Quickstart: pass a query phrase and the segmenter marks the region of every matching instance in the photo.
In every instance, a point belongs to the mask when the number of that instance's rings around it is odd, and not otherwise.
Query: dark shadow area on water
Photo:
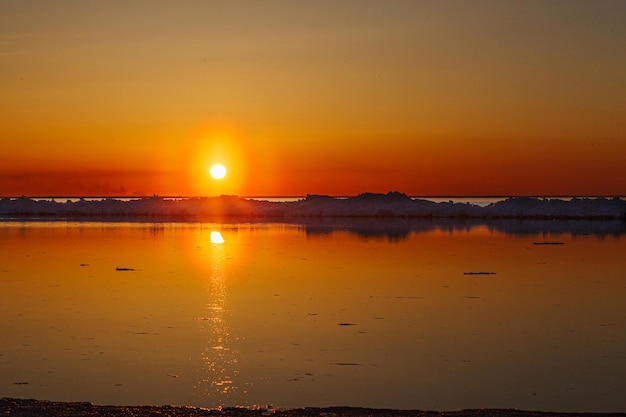
[[[307,235],[312,236],[342,232],[352,233],[364,238],[386,238],[390,241],[401,241],[405,239],[411,234],[421,234],[439,230],[451,233],[463,233],[480,228],[485,228],[494,233],[501,233],[512,236],[562,235],[581,236],[593,236],[601,238],[620,238],[626,231],[626,222],[621,220],[531,220],[501,219],[426,219],[404,218],[320,218],[301,221]]]
[[[269,218],[247,217],[226,218],[220,217],[207,217],[200,219],[186,219],[162,217],[158,219],[141,217],[99,216],[28,216],[0,216],[0,228],[3,223],[16,222],[27,224],[32,223],[51,223],[68,222],[80,224],[86,222],[107,223],[150,224],[159,229],[166,223],[214,223],[230,227],[242,224],[262,225],[279,224],[288,224],[301,227],[308,236],[312,237],[341,232],[351,233],[363,238],[384,238],[392,242],[399,242],[414,234],[421,234],[437,231],[444,231],[450,233],[464,233],[481,228],[486,228],[489,232],[515,236],[566,235],[575,236],[592,236],[600,238],[619,238],[626,233],[626,220],[574,219],[541,220],[533,219],[483,219],[376,217],[331,217]]]

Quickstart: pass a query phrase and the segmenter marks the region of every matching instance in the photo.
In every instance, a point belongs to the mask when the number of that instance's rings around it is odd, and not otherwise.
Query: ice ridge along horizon
[[[342,198],[309,193],[305,198],[289,201],[275,201],[228,196],[170,199],[156,196],[134,199],[103,198],[99,200],[89,200],[82,198],[78,200],[67,199],[64,203],[54,199],[44,200],[25,197],[0,199],[0,216],[5,217],[140,217],[178,219],[221,217],[277,217],[281,218],[300,217],[394,217],[417,218],[489,218],[504,219],[508,218],[559,219],[626,219],[626,201],[617,197],[576,198],[566,199],[557,198],[511,197],[486,205],[449,201],[435,201],[417,198],[395,191],[384,194],[378,193],[363,193],[355,196]]]

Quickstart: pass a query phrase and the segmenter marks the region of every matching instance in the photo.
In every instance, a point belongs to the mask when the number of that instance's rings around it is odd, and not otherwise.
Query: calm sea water
[[[625,411],[626,375],[626,242],[623,222],[562,222],[436,223],[390,219],[299,224],[263,224],[34,222],[0,222],[0,396],[117,404],[176,404],[208,407],[265,404],[286,407],[345,405],[375,407],[452,410],[464,408],[505,407],[550,411]]]

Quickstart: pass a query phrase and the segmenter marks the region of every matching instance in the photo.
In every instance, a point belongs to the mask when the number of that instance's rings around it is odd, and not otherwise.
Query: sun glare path
[[[210,167],[210,168],[209,172],[212,178],[217,179],[221,179],[225,177],[226,173],[226,169],[223,165],[219,164],[215,164]]]
[[[218,231],[211,231],[210,236],[210,242],[213,244],[220,244],[224,243],[224,240],[220,232]]]

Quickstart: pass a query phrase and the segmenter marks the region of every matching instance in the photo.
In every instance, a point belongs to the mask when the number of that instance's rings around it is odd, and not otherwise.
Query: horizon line
[[[308,193],[304,195],[250,195],[242,196],[234,194],[206,195],[158,195],[160,194],[144,195],[36,195],[30,196],[26,195],[0,196],[0,199],[8,198],[13,199],[25,197],[31,199],[61,199],[65,198],[70,199],[82,198],[93,199],[145,199],[149,198],[182,199],[213,198],[226,196],[247,199],[261,199],[265,198],[278,199],[292,199],[296,198],[305,199],[308,195],[325,196],[335,198],[344,198],[355,197],[364,194],[376,194],[385,195],[389,193],[396,192],[406,195],[411,198],[432,199],[442,199],[444,198],[457,199],[461,198],[466,199],[470,198],[475,199],[486,198],[490,199],[503,198],[612,198],[616,197],[625,199],[626,195],[578,194],[502,194],[476,195],[412,195],[397,191],[381,192],[370,192],[366,191],[350,195],[338,195],[315,193]]]

